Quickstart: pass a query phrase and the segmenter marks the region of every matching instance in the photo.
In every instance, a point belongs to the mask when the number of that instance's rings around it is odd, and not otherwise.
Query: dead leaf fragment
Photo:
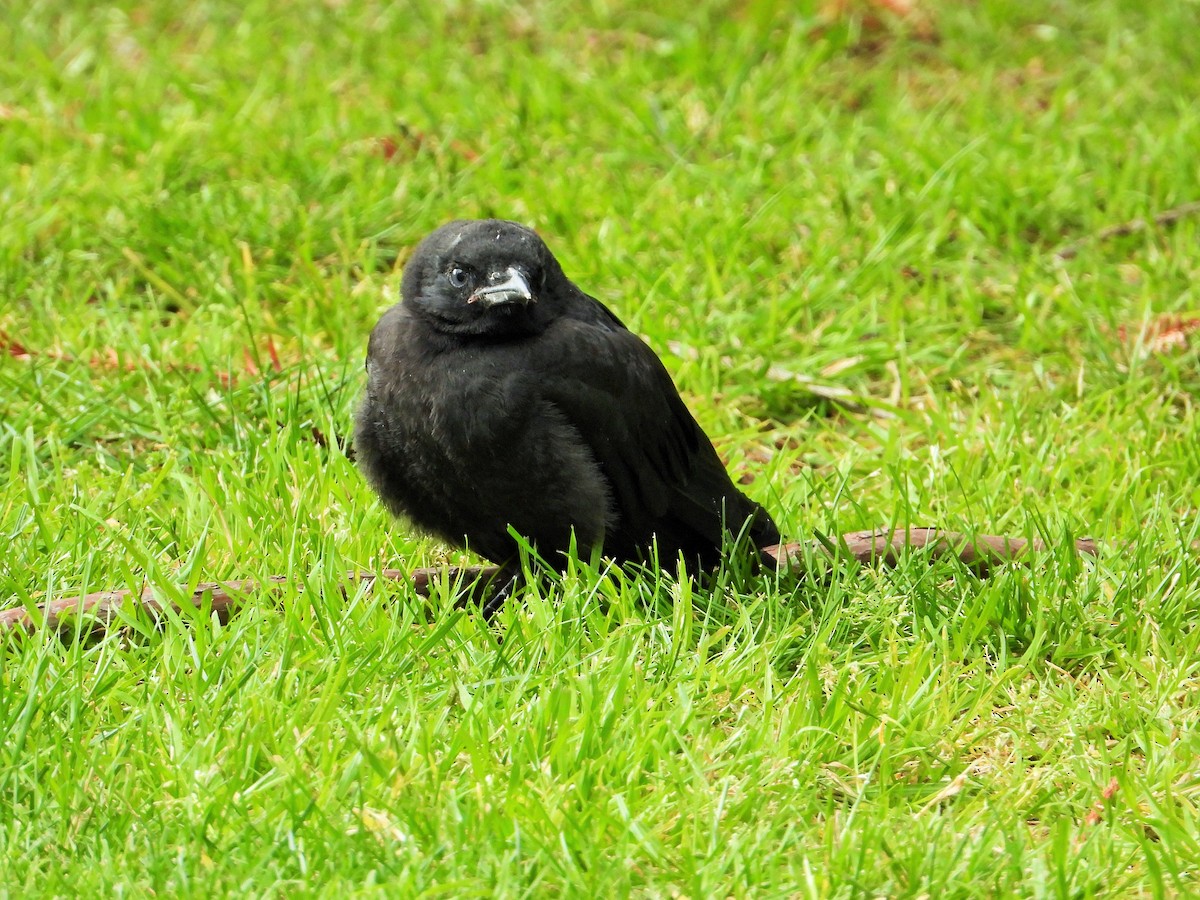
[[[1102,791],[1102,799],[1096,802],[1085,817],[1086,824],[1093,826],[1100,824],[1104,819],[1105,812],[1111,801],[1118,791],[1120,786],[1118,779],[1114,776]]]
[[[1160,355],[1186,349],[1190,341],[1190,337],[1200,331],[1200,316],[1188,316],[1176,314],[1166,314],[1140,326],[1135,326],[1123,324],[1117,328],[1117,336],[1124,342],[1138,342],[1148,353]]]

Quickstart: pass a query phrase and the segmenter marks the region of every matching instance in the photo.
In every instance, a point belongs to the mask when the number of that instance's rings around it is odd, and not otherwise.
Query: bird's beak
[[[535,300],[525,277],[515,267],[509,267],[506,271],[492,276],[489,284],[479,288],[467,299],[469,303],[479,302],[485,306],[491,306],[516,302],[526,305]]]

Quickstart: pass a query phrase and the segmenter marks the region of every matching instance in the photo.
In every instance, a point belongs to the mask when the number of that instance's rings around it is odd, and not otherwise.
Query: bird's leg
[[[481,613],[488,622],[499,612],[513,595],[531,586],[537,586],[544,595],[548,591],[557,583],[559,575],[558,570],[552,569],[539,559],[525,566],[520,560],[515,559],[500,566],[487,584],[480,606]]]
[[[490,621],[504,606],[508,599],[523,585],[524,577],[519,563],[506,563],[500,567],[493,577],[489,580],[487,592],[481,602],[480,611],[486,621]]]

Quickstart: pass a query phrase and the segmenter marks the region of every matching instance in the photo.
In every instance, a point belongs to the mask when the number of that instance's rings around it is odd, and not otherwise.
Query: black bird
[[[551,566],[558,565],[573,540],[582,559],[597,550],[616,561],[650,561],[655,547],[661,564],[673,565],[680,553],[691,567],[716,568],[733,536],[756,548],[780,543],[779,530],[765,509],[737,490],[711,443],[681,399],[666,369],[653,351],[600,302],[579,290],[535,232],[513,221],[451,221],[421,242],[403,272],[400,303],[386,311],[370,335],[367,363],[368,386],[357,417],[355,445],[362,471],[390,510],[453,545],[466,547],[502,566],[514,567],[519,550],[509,528],[529,541]]]

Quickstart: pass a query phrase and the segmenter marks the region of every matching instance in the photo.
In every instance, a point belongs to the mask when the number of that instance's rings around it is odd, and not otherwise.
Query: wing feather
[[[681,399],[668,372],[654,352],[598,302],[592,315],[559,318],[546,334],[550,355],[539,356],[539,393],[565,416],[587,444],[611,487],[618,514],[617,528],[605,541],[605,552],[616,557],[636,557],[656,537],[661,554],[681,552],[713,563],[720,550],[725,527],[738,531],[751,516],[766,522],[768,540],[775,527],[764,511],[735,488],[714,448]]]

